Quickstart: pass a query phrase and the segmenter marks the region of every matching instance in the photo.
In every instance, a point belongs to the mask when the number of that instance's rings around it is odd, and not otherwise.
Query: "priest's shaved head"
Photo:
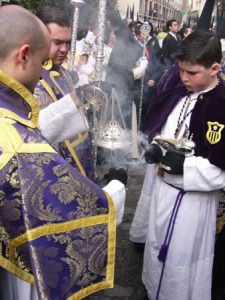
[[[48,57],[50,42],[48,31],[45,26],[37,17],[27,10],[17,5],[11,5],[7,6],[0,7],[0,68],[1,70],[20,82],[30,90],[33,91],[34,88],[41,75],[42,64]]]

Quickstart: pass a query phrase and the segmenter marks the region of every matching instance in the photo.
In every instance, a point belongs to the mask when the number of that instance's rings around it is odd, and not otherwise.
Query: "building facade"
[[[125,0],[118,0],[118,8],[120,12],[122,18],[125,18],[130,11],[133,16],[133,20],[137,20],[137,18],[142,21],[147,20],[151,21],[155,27],[159,27],[165,24],[167,20],[172,19],[176,19],[181,24],[182,20],[183,0],[137,0],[133,1]]]
[[[197,11],[197,12],[200,17],[204,4],[205,4],[205,0],[192,0],[191,3],[191,11]]]
[[[190,21],[190,25],[196,25],[198,22],[198,20],[201,15],[203,9],[206,2],[206,0],[188,0],[190,1],[189,6],[190,4],[189,8],[188,17]],[[215,1],[214,9],[212,13],[211,22],[211,28],[216,28],[217,24],[216,25],[217,19],[217,14],[219,13],[220,3],[222,2],[218,1]]]

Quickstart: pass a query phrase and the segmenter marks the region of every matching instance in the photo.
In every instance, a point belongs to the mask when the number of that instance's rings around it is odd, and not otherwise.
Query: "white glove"
[[[145,70],[146,70],[148,64],[148,60],[147,60],[146,56],[141,56],[143,57],[140,57],[136,63],[137,68],[139,66]]]
[[[96,38],[95,34],[91,31],[89,30],[85,38],[85,42],[88,44],[93,45],[95,42]]]
[[[137,62],[136,63],[137,66],[133,69],[133,73],[135,81],[137,79],[143,78],[142,77],[144,76],[146,68],[147,68],[148,62],[147,58],[144,56],[140,58],[139,58]]]

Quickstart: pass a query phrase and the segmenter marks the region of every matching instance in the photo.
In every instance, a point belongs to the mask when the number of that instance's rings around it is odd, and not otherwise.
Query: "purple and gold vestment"
[[[39,82],[35,91],[41,108],[44,108],[53,102],[59,100],[63,97],[71,92],[74,89],[71,78],[68,72],[61,66],[57,67],[57,69],[53,69],[52,61],[50,59],[43,67],[42,79]],[[82,134],[75,135],[71,140],[64,141],[60,146],[60,150],[62,155],[70,164],[78,169],[83,175],[87,175],[89,178],[94,179],[94,167],[92,157],[91,145],[91,141],[89,135],[87,131]]]
[[[56,300],[71,299],[81,299],[96,291],[113,286],[115,247],[115,210],[111,199],[103,190],[81,174],[61,157],[47,142],[42,136],[37,128],[39,106],[32,94],[23,86],[4,73],[0,70],[0,240],[0,266],[27,282],[35,283],[40,299]]]

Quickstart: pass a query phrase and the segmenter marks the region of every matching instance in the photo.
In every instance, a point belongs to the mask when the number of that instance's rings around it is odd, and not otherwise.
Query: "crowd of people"
[[[18,5],[8,5],[0,8],[0,224],[1,231],[0,262],[0,300],[82,299],[99,290],[113,287],[115,261],[116,226],[122,222],[125,200],[126,172],[122,169],[110,169],[104,177],[104,182],[96,183],[95,170],[89,120],[80,98],[82,87],[96,82],[97,38],[98,34],[96,24],[92,23],[87,31],[76,42],[77,48],[73,71],[68,69],[68,61],[72,36],[71,19],[63,10],[52,6],[43,7],[36,15]],[[166,27],[156,35],[152,23],[148,22],[149,33],[143,32],[143,21],[115,24],[108,22],[105,32],[102,79],[112,91],[116,92],[127,128],[132,128],[134,108],[141,123],[140,129],[150,142],[144,155],[147,169],[140,197],[130,230],[130,240],[144,251],[142,279],[147,292],[146,299],[155,300],[222,300],[225,292],[220,265],[223,264],[225,208],[222,195],[225,185],[225,123],[224,118],[225,86],[221,64],[223,52],[219,38],[213,30],[195,30],[187,26],[179,30],[179,23],[174,18],[166,23]],[[216,244],[216,225],[219,215],[221,221]]]

